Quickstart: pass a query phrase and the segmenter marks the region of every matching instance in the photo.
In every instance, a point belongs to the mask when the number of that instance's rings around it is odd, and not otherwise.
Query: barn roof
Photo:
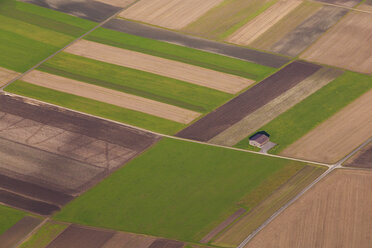
[[[249,139],[255,141],[260,144],[263,144],[269,140],[269,138],[266,134],[260,133],[258,133],[254,135]]]

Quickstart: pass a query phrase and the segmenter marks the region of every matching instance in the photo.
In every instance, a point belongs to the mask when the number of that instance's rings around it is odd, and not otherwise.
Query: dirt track
[[[2,86],[11,80],[21,74],[4,68],[0,67],[0,87]]]
[[[38,71],[33,71],[22,78],[23,81],[44,87],[71,94],[103,102],[132,110],[141,112],[177,122],[186,124],[197,118],[200,114],[196,112],[145,98],[94,85],[59,76]]]
[[[177,134],[177,136],[202,141],[208,141],[220,133],[250,114],[285,92],[290,89],[321,68],[320,66],[300,61],[295,61],[273,75],[269,77],[219,108],[191,125]]]
[[[154,25],[161,26],[172,29],[180,29],[186,26],[197,19],[205,13],[210,9],[214,7],[224,0],[202,0],[204,1],[196,0],[141,0],[126,10],[120,13],[119,17],[120,16],[124,18],[137,20],[143,22],[149,23]]]
[[[222,145],[233,146],[261,127],[298,103],[330,82],[342,74],[342,71],[331,68],[322,68],[292,88],[282,94],[246,117],[210,140],[209,142]]]
[[[314,129],[285,149],[281,154],[282,155],[315,161],[330,163],[334,163],[336,162],[349,153],[355,148],[369,138],[372,132],[372,90],[369,91],[337,113],[329,119],[322,123]]]
[[[245,248],[267,248],[276,247],[280,248],[295,247],[349,248],[352,247],[368,248],[372,242],[371,232],[372,228],[372,175],[371,171],[337,169],[317,184],[310,190],[282,213],[252,239]]]
[[[243,45],[247,45],[251,43],[260,36],[273,26],[280,20],[303,2],[299,0],[280,0],[264,12],[245,25],[237,31],[230,36],[227,41],[238,44]]]
[[[372,143],[371,143],[366,146],[360,151],[356,154],[350,159],[346,161],[345,166],[355,167],[364,168],[371,168],[372,170]]]
[[[148,72],[176,79],[214,89],[234,94],[240,91],[253,83],[253,81],[245,78],[207,69],[192,65],[166,59],[154,56],[132,51],[106,45],[85,40],[81,40],[66,49],[65,52],[105,62]]]
[[[348,15],[326,34],[319,39],[316,43],[301,56],[302,57],[312,61],[336,66],[359,72],[372,74],[372,58],[371,54],[372,48],[372,14],[354,11]]]

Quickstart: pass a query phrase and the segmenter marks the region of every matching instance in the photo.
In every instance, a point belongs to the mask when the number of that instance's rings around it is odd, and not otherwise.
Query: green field
[[[96,25],[92,22],[51,10],[26,3],[10,0],[1,1],[0,8],[0,67],[4,67],[18,72],[22,72],[26,71],[33,66],[61,48]]]
[[[19,210],[13,209],[12,208],[1,205],[0,206],[0,235],[2,234],[15,224],[25,216],[25,213]]]
[[[274,189],[270,187],[265,187],[262,183],[278,180],[278,172],[286,177],[290,177],[305,166],[305,164],[286,160],[199,144],[165,138],[144,154],[130,162],[124,167],[113,174],[97,186],[70,203],[59,213],[54,218],[58,220],[131,232],[147,234],[187,241],[198,241],[213,228],[238,209],[242,207],[250,209],[257,204],[257,199],[265,199]],[[251,191],[256,192],[261,187],[259,196],[252,196],[255,200],[249,201]],[[238,204],[242,200],[243,205]]]
[[[258,130],[256,131],[264,131],[270,134],[270,137],[272,141],[279,145],[269,151],[276,154],[279,153],[288,146],[303,136],[318,125],[326,120],[363,94],[367,91],[372,88],[372,77],[365,75],[352,72],[345,72],[344,74],[333,81],[290,109],[279,116]],[[245,148],[248,146],[249,142],[248,137],[236,145],[236,147]]]
[[[204,113],[209,112],[225,102],[232,97],[232,95],[212,89],[150,73],[107,63],[78,56],[66,53],[61,53],[56,56],[39,67],[38,69],[46,72],[104,87],[166,103],[199,112]]]
[[[185,127],[185,125],[175,122],[132,110],[126,109],[120,107],[78,96],[61,92],[20,81],[16,81],[5,89],[5,91],[32,98],[64,107],[97,116],[113,120],[146,129],[167,134],[173,134]]]
[[[36,248],[45,247],[55,238],[68,226],[64,224],[59,224],[51,222],[47,222],[47,223],[43,225],[40,229],[25,242],[18,248]]]
[[[99,28],[89,35],[86,39],[97,42],[126,49],[148,54],[164,58],[182,62],[210,69],[240,76],[259,81],[275,71],[277,69],[233,58],[220,55],[190,48],[168,43],[145,38],[115,31],[103,28]]]

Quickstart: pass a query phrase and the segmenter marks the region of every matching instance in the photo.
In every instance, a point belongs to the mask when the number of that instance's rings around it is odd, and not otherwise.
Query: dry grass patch
[[[197,19],[205,13],[210,9],[214,7],[224,0],[202,0],[204,1],[196,0],[142,0],[122,12],[119,16],[124,17],[122,18],[132,19],[168,28],[175,29],[180,29],[186,26]]]

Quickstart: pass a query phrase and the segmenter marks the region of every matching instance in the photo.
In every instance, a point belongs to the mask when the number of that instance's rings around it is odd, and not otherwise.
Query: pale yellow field
[[[248,23],[241,28],[230,36],[227,41],[238,44],[243,45],[247,45],[251,43],[263,34],[303,2],[300,0],[280,0],[264,12]]]
[[[19,75],[20,75],[20,73],[16,72],[0,67],[0,86],[1,86],[5,84]]]
[[[149,0],[141,0],[118,15],[124,18],[136,20],[172,29],[181,29],[197,19],[204,14],[210,9],[216,6],[224,0],[221,0]]]
[[[186,124],[197,118],[200,114],[196,112],[159,102],[144,98],[105,88],[78,81],[50,74],[38,71],[33,71],[22,78],[23,81],[44,87],[79,96],[103,102],[125,108],[145,113],[170,120]]]
[[[284,150],[281,155],[322,162],[330,163],[334,163],[341,159],[370,137],[372,133],[372,89],[359,98],[311,131]]]
[[[140,70],[176,79],[225,92],[235,94],[253,83],[254,81],[237,76],[211,70],[192,65],[166,59],[110,46],[85,40],[82,40],[65,49],[65,52],[109,63]]]

